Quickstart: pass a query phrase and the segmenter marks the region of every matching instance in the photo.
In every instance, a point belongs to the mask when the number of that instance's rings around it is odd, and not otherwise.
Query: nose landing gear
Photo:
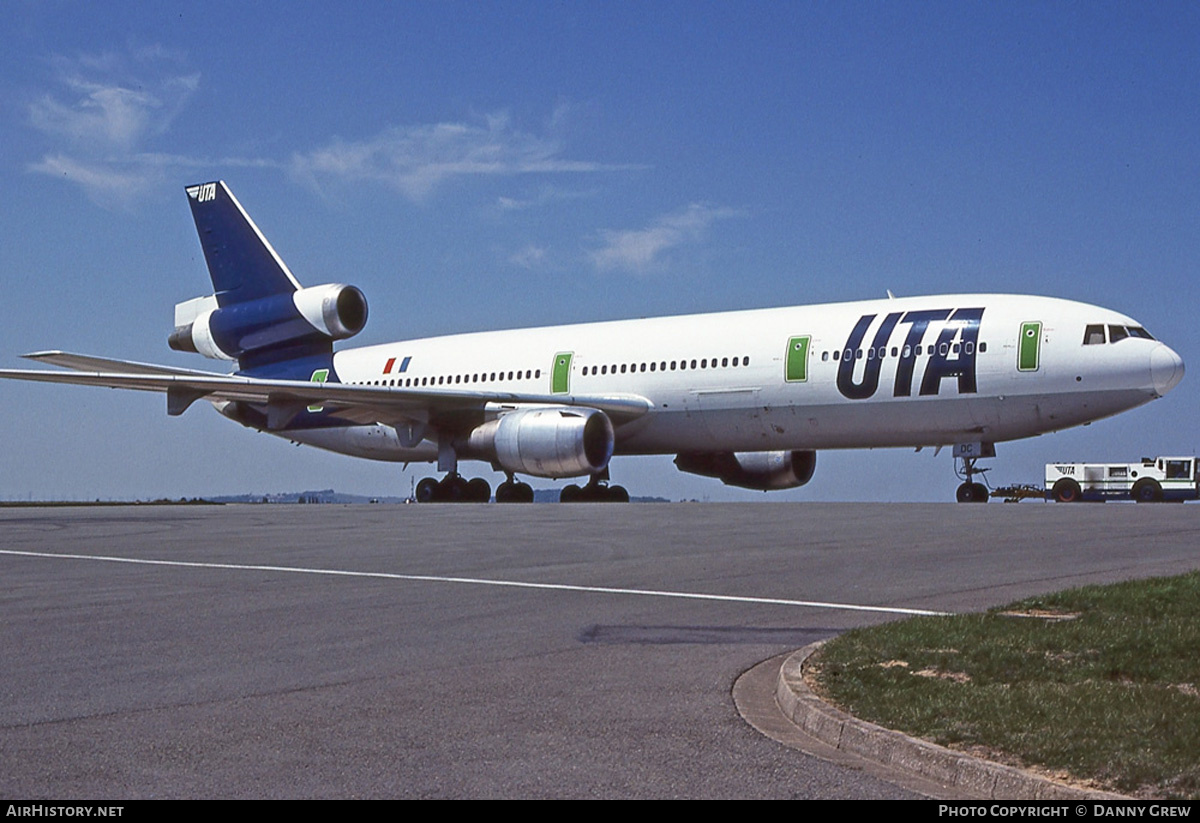
[[[985,484],[975,481],[975,475],[981,476],[990,469],[976,467],[976,461],[982,458],[995,457],[995,448],[993,443],[968,443],[954,445],[955,475],[964,481],[957,489],[956,498],[958,503],[986,503],[990,492]]]

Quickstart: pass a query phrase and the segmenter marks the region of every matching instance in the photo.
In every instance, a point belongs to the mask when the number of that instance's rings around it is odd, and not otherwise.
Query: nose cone
[[[1182,380],[1185,370],[1184,363],[1177,353],[1164,344],[1160,344],[1152,351],[1150,361],[1152,382],[1157,395],[1162,396],[1171,390]]]

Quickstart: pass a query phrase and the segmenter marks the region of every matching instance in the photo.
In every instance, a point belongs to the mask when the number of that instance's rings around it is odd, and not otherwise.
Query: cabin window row
[[[750,366],[750,356],[737,357],[710,358],[635,363],[631,364],[610,364],[584,366],[581,373],[585,376],[667,371],[741,367]]]
[[[968,355],[975,353],[977,347],[973,341],[961,342],[911,346],[907,345],[902,347],[892,346],[889,353],[888,347],[871,347],[864,349],[850,349],[830,351],[823,351],[821,357],[822,361],[845,359],[850,360],[896,358],[908,358],[925,354],[932,355],[936,352],[943,356],[964,353]],[[987,342],[980,342],[977,348],[980,353],[987,352]]]
[[[503,372],[480,373],[403,378],[392,378],[391,380],[359,381],[359,385],[370,385],[390,387],[417,388],[422,387],[469,384],[484,382],[494,382],[525,379],[539,379],[543,373],[540,369],[531,369]]]

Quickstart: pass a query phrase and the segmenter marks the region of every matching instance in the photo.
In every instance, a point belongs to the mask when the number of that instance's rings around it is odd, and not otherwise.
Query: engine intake
[[[720,479],[725,485],[764,491],[799,487],[810,481],[815,471],[816,452],[809,450],[796,451],[746,452],[686,453],[677,455],[674,462],[681,471]]]
[[[479,426],[470,433],[463,452],[493,461],[506,471],[550,478],[573,477],[596,474],[604,470],[612,456],[614,447],[614,435],[611,423],[606,415],[598,410],[564,407],[515,410]]]
[[[327,284],[303,289],[287,294],[275,294],[255,300],[216,307],[214,298],[203,298],[178,305],[176,309],[176,328],[167,341],[173,350],[196,352],[214,359],[240,359],[246,355],[273,349],[349,338],[363,329],[367,318],[366,298],[358,288],[341,284]]]

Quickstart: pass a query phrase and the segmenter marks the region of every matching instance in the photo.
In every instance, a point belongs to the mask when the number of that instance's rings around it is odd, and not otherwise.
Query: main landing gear
[[[527,483],[516,481],[514,476],[509,473],[505,482],[501,483],[496,490],[496,503],[534,503],[534,494],[531,486]]]
[[[608,474],[607,469],[600,474],[591,476],[588,483],[583,487],[573,484],[568,485],[562,489],[559,499],[561,503],[593,502],[629,502],[629,495],[626,489],[620,485],[608,485]]]
[[[487,481],[481,478],[465,479],[456,472],[450,472],[440,481],[433,478],[424,478],[416,485],[415,496],[418,503],[442,502],[474,502],[485,503],[489,501],[491,496],[491,488]]]
[[[993,443],[970,443],[954,445],[955,473],[963,482],[956,491],[956,498],[958,503],[986,503],[990,492],[985,484],[975,481],[975,475],[981,476],[990,469],[976,467],[976,460],[995,456],[995,448]],[[961,461],[961,469],[958,462]]]

